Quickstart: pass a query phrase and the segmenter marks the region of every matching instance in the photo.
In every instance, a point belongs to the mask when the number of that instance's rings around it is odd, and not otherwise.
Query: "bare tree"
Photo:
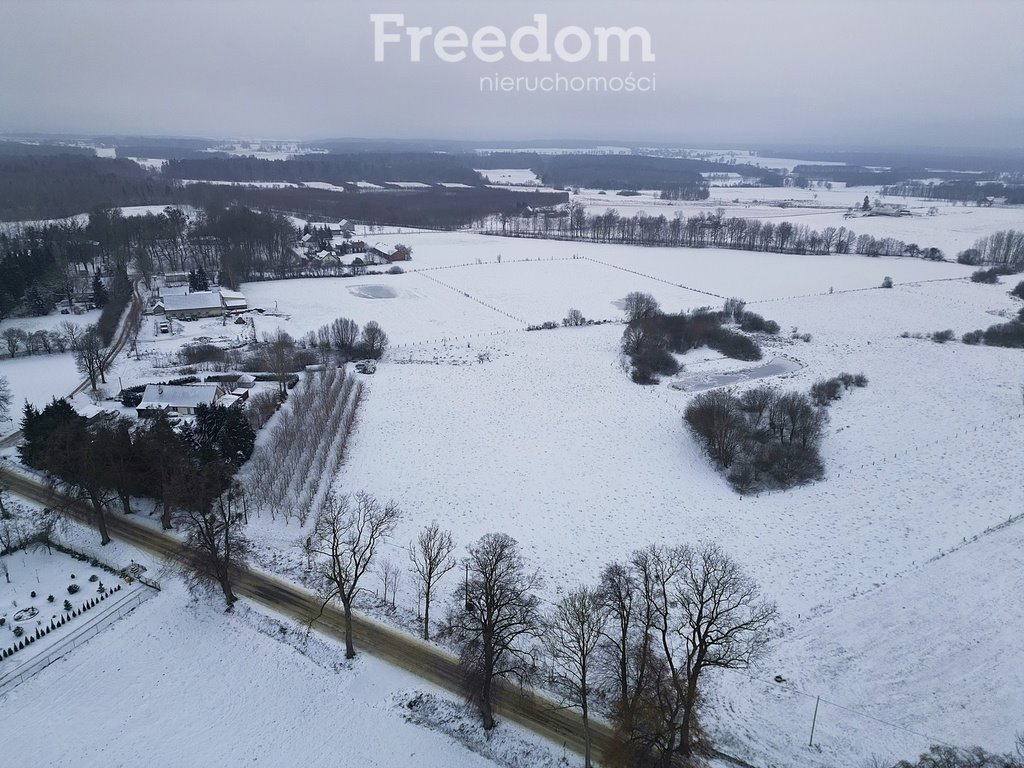
[[[92,389],[96,391],[98,382],[105,383],[104,347],[100,335],[95,326],[91,326],[82,334],[76,354],[76,361],[79,371],[88,378]]]
[[[230,611],[237,598],[232,589],[232,574],[246,564],[251,550],[251,545],[245,534],[243,517],[235,508],[235,494],[225,490],[231,473],[219,461],[204,463],[191,477],[182,477],[184,487],[175,494],[181,502],[175,521],[185,535],[185,546],[180,562],[187,579],[193,587],[216,585],[220,587],[226,603],[226,609]]]
[[[73,352],[77,352],[79,350],[83,333],[82,327],[70,321],[66,320],[60,323],[59,330],[66,339],[68,348]]]
[[[1,334],[7,346],[10,357],[15,357],[19,348],[27,345],[27,335],[25,331],[19,328],[6,328]]]
[[[668,755],[677,752],[688,758],[693,752],[697,707],[702,677],[710,668],[746,668],[764,651],[770,641],[777,612],[775,604],[762,599],[758,587],[727,554],[713,543],[698,548],[652,546],[635,554],[634,563],[653,617],[652,632],[672,695],[663,706],[661,714],[665,724],[672,727],[661,750]]]
[[[417,539],[409,544],[409,554],[413,570],[424,598],[423,639],[430,640],[430,609],[434,588],[441,578],[455,567],[456,562],[453,556],[454,545],[451,533],[440,528],[436,522],[432,522],[428,527],[421,531]]]
[[[9,411],[13,396],[12,391],[7,378],[0,375],[0,422],[5,421],[9,419]]]
[[[346,355],[350,355],[354,348],[359,336],[359,326],[354,321],[347,318],[338,318],[330,324],[330,333],[331,343],[334,348]]]
[[[363,327],[360,344],[367,356],[373,358],[381,358],[389,343],[389,338],[377,322],[371,320]]]
[[[546,625],[545,638],[552,661],[555,680],[568,702],[581,708],[585,742],[585,768],[591,768],[591,733],[589,715],[590,692],[595,663],[595,657],[609,618],[609,611],[601,592],[587,587],[579,587],[560,599],[549,614]]]
[[[273,336],[264,336],[266,362],[277,379],[280,393],[283,398],[287,396],[287,378],[293,366],[295,344],[291,336],[286,332],[279,329]]]
[[[333,599],[339,599],[344,609],[346,658],[354,658],[352,607],[360,589],[359,581],[373,563],[379,544],[392,533],[401,513],[394,501],[383,505],[366,492],[358,492],[354,497],[344,496],[338,497],[329,491],[325,496],[315,521],[309,547],[310,553],[322,557],[319,573],[323,603],[321,611]]]
[[[393,610],[396,606],[397,591],[401,573],[399,567],[390,559],[385,559],[377,565],[375,570],[382,585],[382,601],[385,606],[390,605]],[[391,598],[390,603],[388,599],[389,594]]]
[[[581,310],[574,308],[570,308],[566,316],[562,322],[565,327],[578,327],[586,324],[586,321]]]
[[[630,322],[641,319],[650,318],[660,313],[660,307],[657,301],[651,294],[643,292],[631,292],[624,298],[623,308]]]
[[[494,728],[493,705],[497,680],[512,677],[524,682],[535,665],[525,641],[540,634],[542,619],[538,608],[539,600],[533,592],[542,583],[539,574],[528,568],[515,539],[505,534],[495,533],[486,535],[469,548],[469,555],[466,560],[467,578],[459,591],[449,619],[454,635],[460,643],[460,657],[467,693],[479,706],[485,731]]]

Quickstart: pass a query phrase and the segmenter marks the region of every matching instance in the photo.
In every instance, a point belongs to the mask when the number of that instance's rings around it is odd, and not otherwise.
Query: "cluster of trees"
[[[50,313],[56,301],[59,289],[66,284],[65,278],[70,270],[69,262],[59,257],[52,241],[36,230],[19,233],[0,232],[0,320],[18,313],[38,316]]]
[[[738,395],[724,389],[714,389],[698,394],[687,408],[684,419],[709,456],[721,470],[726,471],[729,482],[740,494],[775,488],[783,489],[820,479],[824,471],[818,448],[828,420],[826,407],[841,396],[845,388],[866,386],[868,380],[862,375],[842,374],[838,377],[813,384],[810,395],[798,392],[780,392],[768,386],[757,386]]]
[[[1024,231],[1010,230],[1003,230],[977,240],[971,248],[966,249],[958,254],[957,259],[959,263],[975,266],[986,265],[1003,266],[1011,268],[1017,272],[1024,270]]]
[[[1024,768],[1024,734],[1017,734],[1014,753],[991,753],[980,747],[959,748],[948,745],[934,745],[914,761],[901,760],[892,768]]]
[[[541,210],[517,217],[492,217],[485,222],[483,228],[486,233],[520,237],[535,237],[647,246],[727,248],[752,251],[806,254],[855,253],[871,256],[897,256],[942,260],[944,255],[941,249],[909,243],[890,237],[878,238],[865,234],[859,235],[845,227],[827,227],[819,231],[805,225],[725,216],[724,211],[706,212],[687,217],[680,211],[671,218],[661,215],[654,216],[638,213],[626,217],[613,208],[602,214],[588,214],[582,203],[574,201],[567,208],[556,211]]]
[[[302,347],[308,350],[315,350],[324,364],[333,358],[340,362],[361,358],[380,359],[389,345],[389,337],[376,321],[369,321],[361,329],[355,321],[347,318],[337,318],[332,322],[306,334],[300,342]]]
[[[172,198],[173,193],[169,185],[154,178],[138,165],[127,159],[101,158],[93,155],[63,153],[44,155],[0,155],[0,220],[20,221],[68,217],[90,210],[97,206],[117,206],[165,203]]]
[[[776,334],[780,331],[778,324],[755,313],[744,311],[745,303],[738,299],[729,299],[720,312],[704,307],[689,313],[667,314],[662,312],[655,298],[648,293],[634,292],[626,297],[624,305],[628,323],[622,339],[622,352],[632,361],[631,377],[636,383],[647,384],[658,383],[657,375],[675,375],[680,369],[679,362],[672,356],[703,346],[715,349],[724,355],[738,360],[753,361],[761,359],[762,353],[756,341],[732,328],[726,327],[727,323],[735,324],[743,331]]]
[[[234,600],[229,574],[232,561],[247,546],[232,507],[237,498],[244,503],[244,494],[231,478],[252,453],[255,435],[243,413],[236,409],[202,405],[197,410],[194,422],[176,431],[163,416],[142,424],[118,416],[89,420],[79,415],[66,400],[54,400],[40,411],[26,403],[22,421],[23,441],[18,450],[24,464],[45,472],[61,493],[89,509],[105,546],[110,540],[107,528],[107,505],[116,499],[125,514],[132,514],[131,497],[144,495],[158,499],[162,505],[161,525],[182,528],[188,545],[185,557],[189,573],[201,582],[213,581],[221,586],[229,606]]]
[[[288,523],[295,515],[300,525],[305,525],[318,499],[322,494],[321,487],[334,478],[344,456],[350,432],[355,422],[362,395],[362,384],[339,368],[328,368],[320,371],[307,372],[302,381],[291,393],[266,441],[262,442],[246,469],[245,477],[254,509],[258,512],[266,510],[274,520],[280,515]]]

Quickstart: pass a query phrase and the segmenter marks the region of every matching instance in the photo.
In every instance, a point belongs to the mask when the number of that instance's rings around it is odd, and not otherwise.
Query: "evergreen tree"
[[[92,286],[93,304],[97,307],[102,308],[108,301],[109,295],[106,287],[99,272],[94,275]]]
[[[66,399],[56,399],[39,411],[26,401],[21,427],[24,438],[18,448],[21,459],[26,465],[37,468],[41,467],[49,436],[62,426],[80,424],[84,424],[84,418],[79,415]]]
[[[189,293],[194,292],[198,290],[198,280],[196,271],[193,269],[188,272],[188,277]]]
[[[862,211],[866,211],[870,210],[869,197],[865,194],[861,208]]]
[[[208,276],[201,265],[196,272],[196,291],[208,291],[210,285]]]
[[[201,452],[217,455],[236,469],[252,456],[256,435],[241,410],[215,405],[200,404],[196,409],[195,424],[189,431],[188,435]]]

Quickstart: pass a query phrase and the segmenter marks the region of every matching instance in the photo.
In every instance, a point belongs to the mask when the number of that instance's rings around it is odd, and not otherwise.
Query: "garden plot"
[[[19,550],[0,557],[0,620],[0,650],[18,650],[0,663],[0,678],[13,667],[19,666],[46,652],[102,610],[107,598],[120,591],[123,584],[117,575],[54,549],[49,551],[44,545],[31,545],[27,551]]]
[[[0,435],[17,430],[20,423],[22,407],[27,400],[39,409],[55,398],[67,397],[80,383],[83,377],[78,371],[73,355],[69,352],[49,355],[37,355],[0,360],[0,375],[8,379],[12,393],[9,421],[0,421]]]

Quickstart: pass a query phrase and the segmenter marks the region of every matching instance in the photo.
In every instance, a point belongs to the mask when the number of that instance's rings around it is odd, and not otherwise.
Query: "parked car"
[[[361,360],[355,363],[355,367],[356,371],[365,374],[373,374],[376,370],[376,361],[369,359]]]
[[[158,325],[159,331],[161,333],[170,333],[170,328],[168,321],[160,321]]]

